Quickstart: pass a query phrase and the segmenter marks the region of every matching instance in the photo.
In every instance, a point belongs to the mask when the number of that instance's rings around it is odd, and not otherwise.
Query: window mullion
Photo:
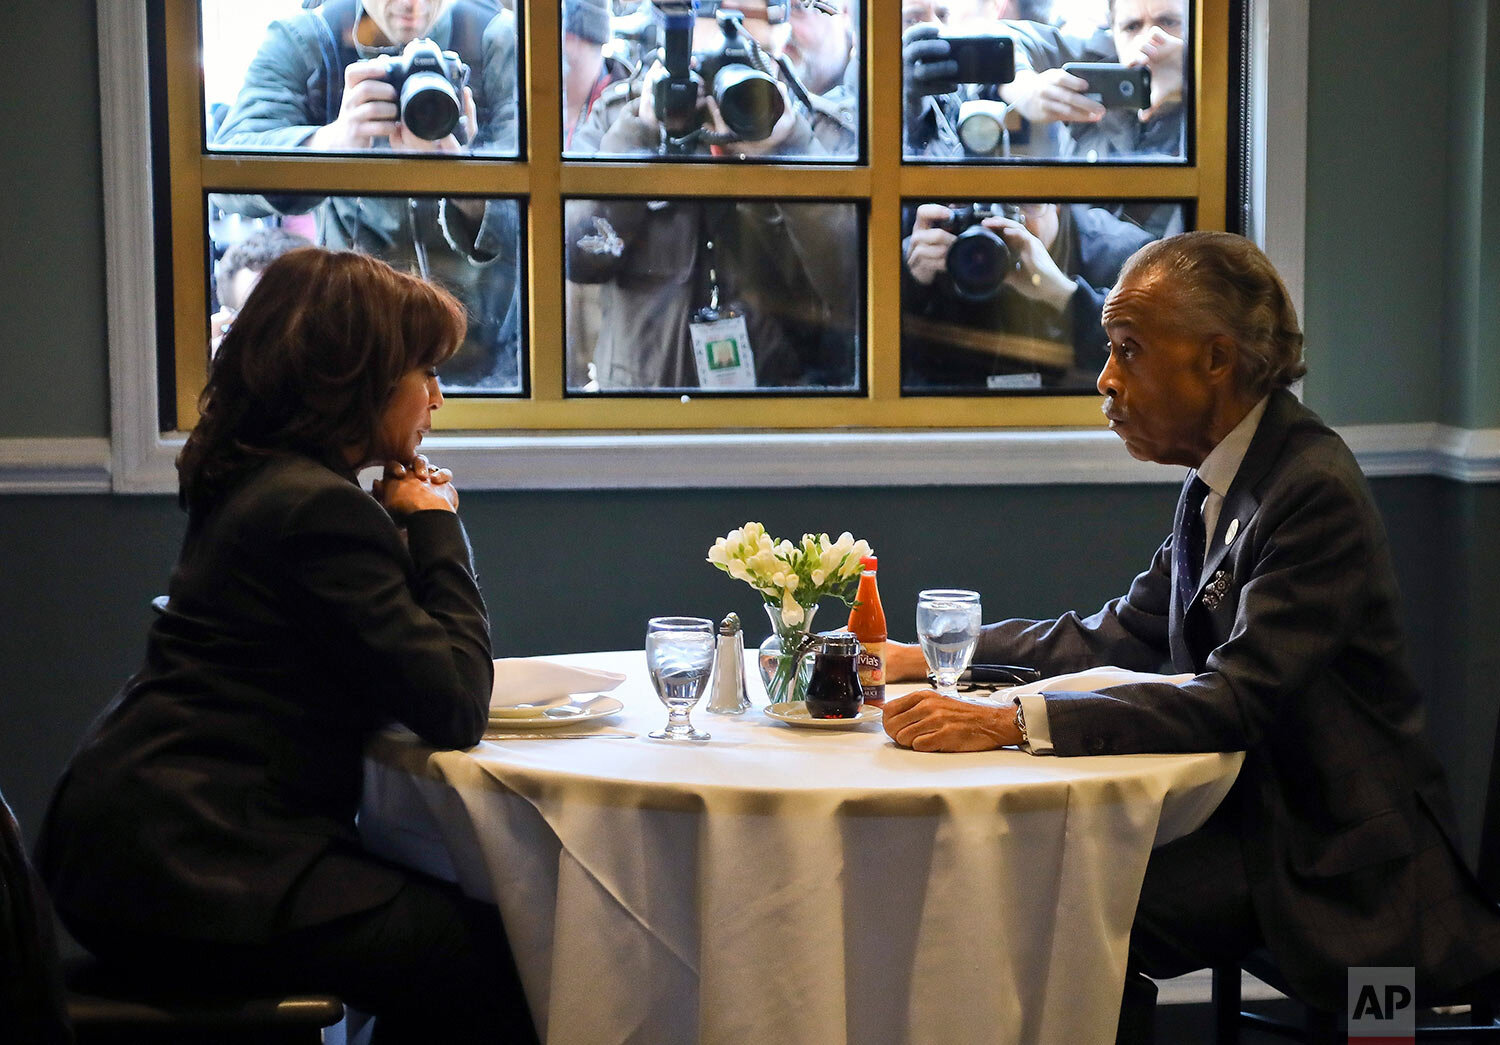
[[[715,196],[748,199],[844,198],[865,199],[871,191],[872,170],[860,167],[775,164],[697,164],[658,162],[615,163],[568,160],[560,172],[562,191],[566,197],[635,196],[658,198]]]
[[[870,398],[878,402],[892,402],[900,399],[900,310],[902,261],[898,245],[901,239],[902,67],[901,44],[901,4],[870,4],[865,39],[868,57],[865,69],[865,98],[871,189],[867,228],[866,254],[869,289],[865,301],[868,316],[865,347]]]
[[[202,145],[204,136],[200,96],[198,5],[184,1],[164,4],[165,69],[168,136],[167,151],[171,175],[170,212],[166,219],[170,234],[173,280],[172,302],[174,339],[176,416],[178,429],[189,430],[197,421],[197,398],[207,379],[208,347],[204,331],[207,312],[207,291],[203,275],[206,270],[207,217],[203,193]]]
[[[1197,192],[1197,227],[1205,229],[1225,229],[1227,220],[1229,92],[1229,46],[1230,26],[1229,3],[1199,0],[1196,6],[1194,50],[1195,62],[1195,84],[1194,113],[1196,118],[1194,155],[1200,180]]]
[[[1005,166],[905,164],[900,171],[901,194],[907,197],[961,199],[1013,198],[1068,199],[1190,198],[1198,194],[1205,174],[1198,168],[1178,165],[1100,164],[1070,166]]]
[[[235,154],[215,152],[201,156],[203,186],[208,192],[245,193],[286,192],[326,195],[428,194],[438,192],[456,195],[514,196],[526,194],[532,181],[527,163],[489,159],[420,158],[413,156],[330,156],[314,154]]]
[[[565,308],[562,249],[561,154],[561,97],[560,4],[530,3],[524,7],[525,73],[526,150],[531,189],[522,249],[527,276],[529,385],[532,400],[556,403],[564,398]]]

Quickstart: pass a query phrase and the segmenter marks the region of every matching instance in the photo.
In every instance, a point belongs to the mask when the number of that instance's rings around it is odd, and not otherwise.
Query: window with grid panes
[[[160,34],[152,70],[168,116],[155,148],[168,159],[171,313],[161,355],[176,411],[163,427],[189,429],[214,346],[266,263],[283,249],[309,242],[370,252],[454,290],[470,312],[469,338],[441,375],[448,405],[435,418],[445,429],[522,431],[1062,426],[1098,423],[1094,380],[1106,354],[1098,310],[1124,259],[1145,241],[1183,229],[1225,227],[1229,0],[892,0],[568,0],[512,6],[478,0],[155,0]]]

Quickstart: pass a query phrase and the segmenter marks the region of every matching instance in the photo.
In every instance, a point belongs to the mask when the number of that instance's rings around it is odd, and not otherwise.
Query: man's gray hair
[[[1266,255],[1247,238],[1224,232],[1194,231],[1146,244],[1125,263],[1118,281],[1164,278],[1164,289],[1174,309],[1174,317],[1181,325],[1205,336],[1224,335],[1237,346],[1236,374],[1239,390],[1257,396],[1289,386],[1305,374],[1302,332],[1287,289]]]

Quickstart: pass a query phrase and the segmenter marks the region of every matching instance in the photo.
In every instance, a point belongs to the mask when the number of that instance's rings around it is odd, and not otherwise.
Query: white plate
[[[602,695],[592,696],[576,695],[566,702],[550,703],[543,707],[512,707],[490,708],[488,727],[496,729],[533,729],[569,726],[604,718],[619,712],[625,707],[618,698]]]
[[[880,721],[883,709],[872,705],[862,704],[857,717],[846,719],[820,719],[811,717],[804,702],[799,701],[768,704],[763,710],[766,715],[791,726],[808,728],[844,730],[856,728],[867,723]]]

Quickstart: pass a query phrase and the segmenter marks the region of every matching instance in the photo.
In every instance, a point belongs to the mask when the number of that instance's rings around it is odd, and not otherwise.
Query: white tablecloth
[[[547,1043],[809,1043],[1083,1043],[1112,1041],[1134,908],[1150,848],[1199,827],[1229,789],[1241,761],[1240,754],[1050,758],[1010,750],[960,755],[921,754],[898,749],[875,724],[847,732],[794,729],[753,710],[738,718],[694,710],[694,723],[714,733],[707,744],[650,741],[643,734],[665,721],[639,651],[555,658],[628,672],[616,694],[627,707],[606,725],[638,732],[642,739],[489,741],[468,752],[434,752],[407,734],[383,734],[370,748],[360,826],[369,846],[499,904],[535,1018]]]

